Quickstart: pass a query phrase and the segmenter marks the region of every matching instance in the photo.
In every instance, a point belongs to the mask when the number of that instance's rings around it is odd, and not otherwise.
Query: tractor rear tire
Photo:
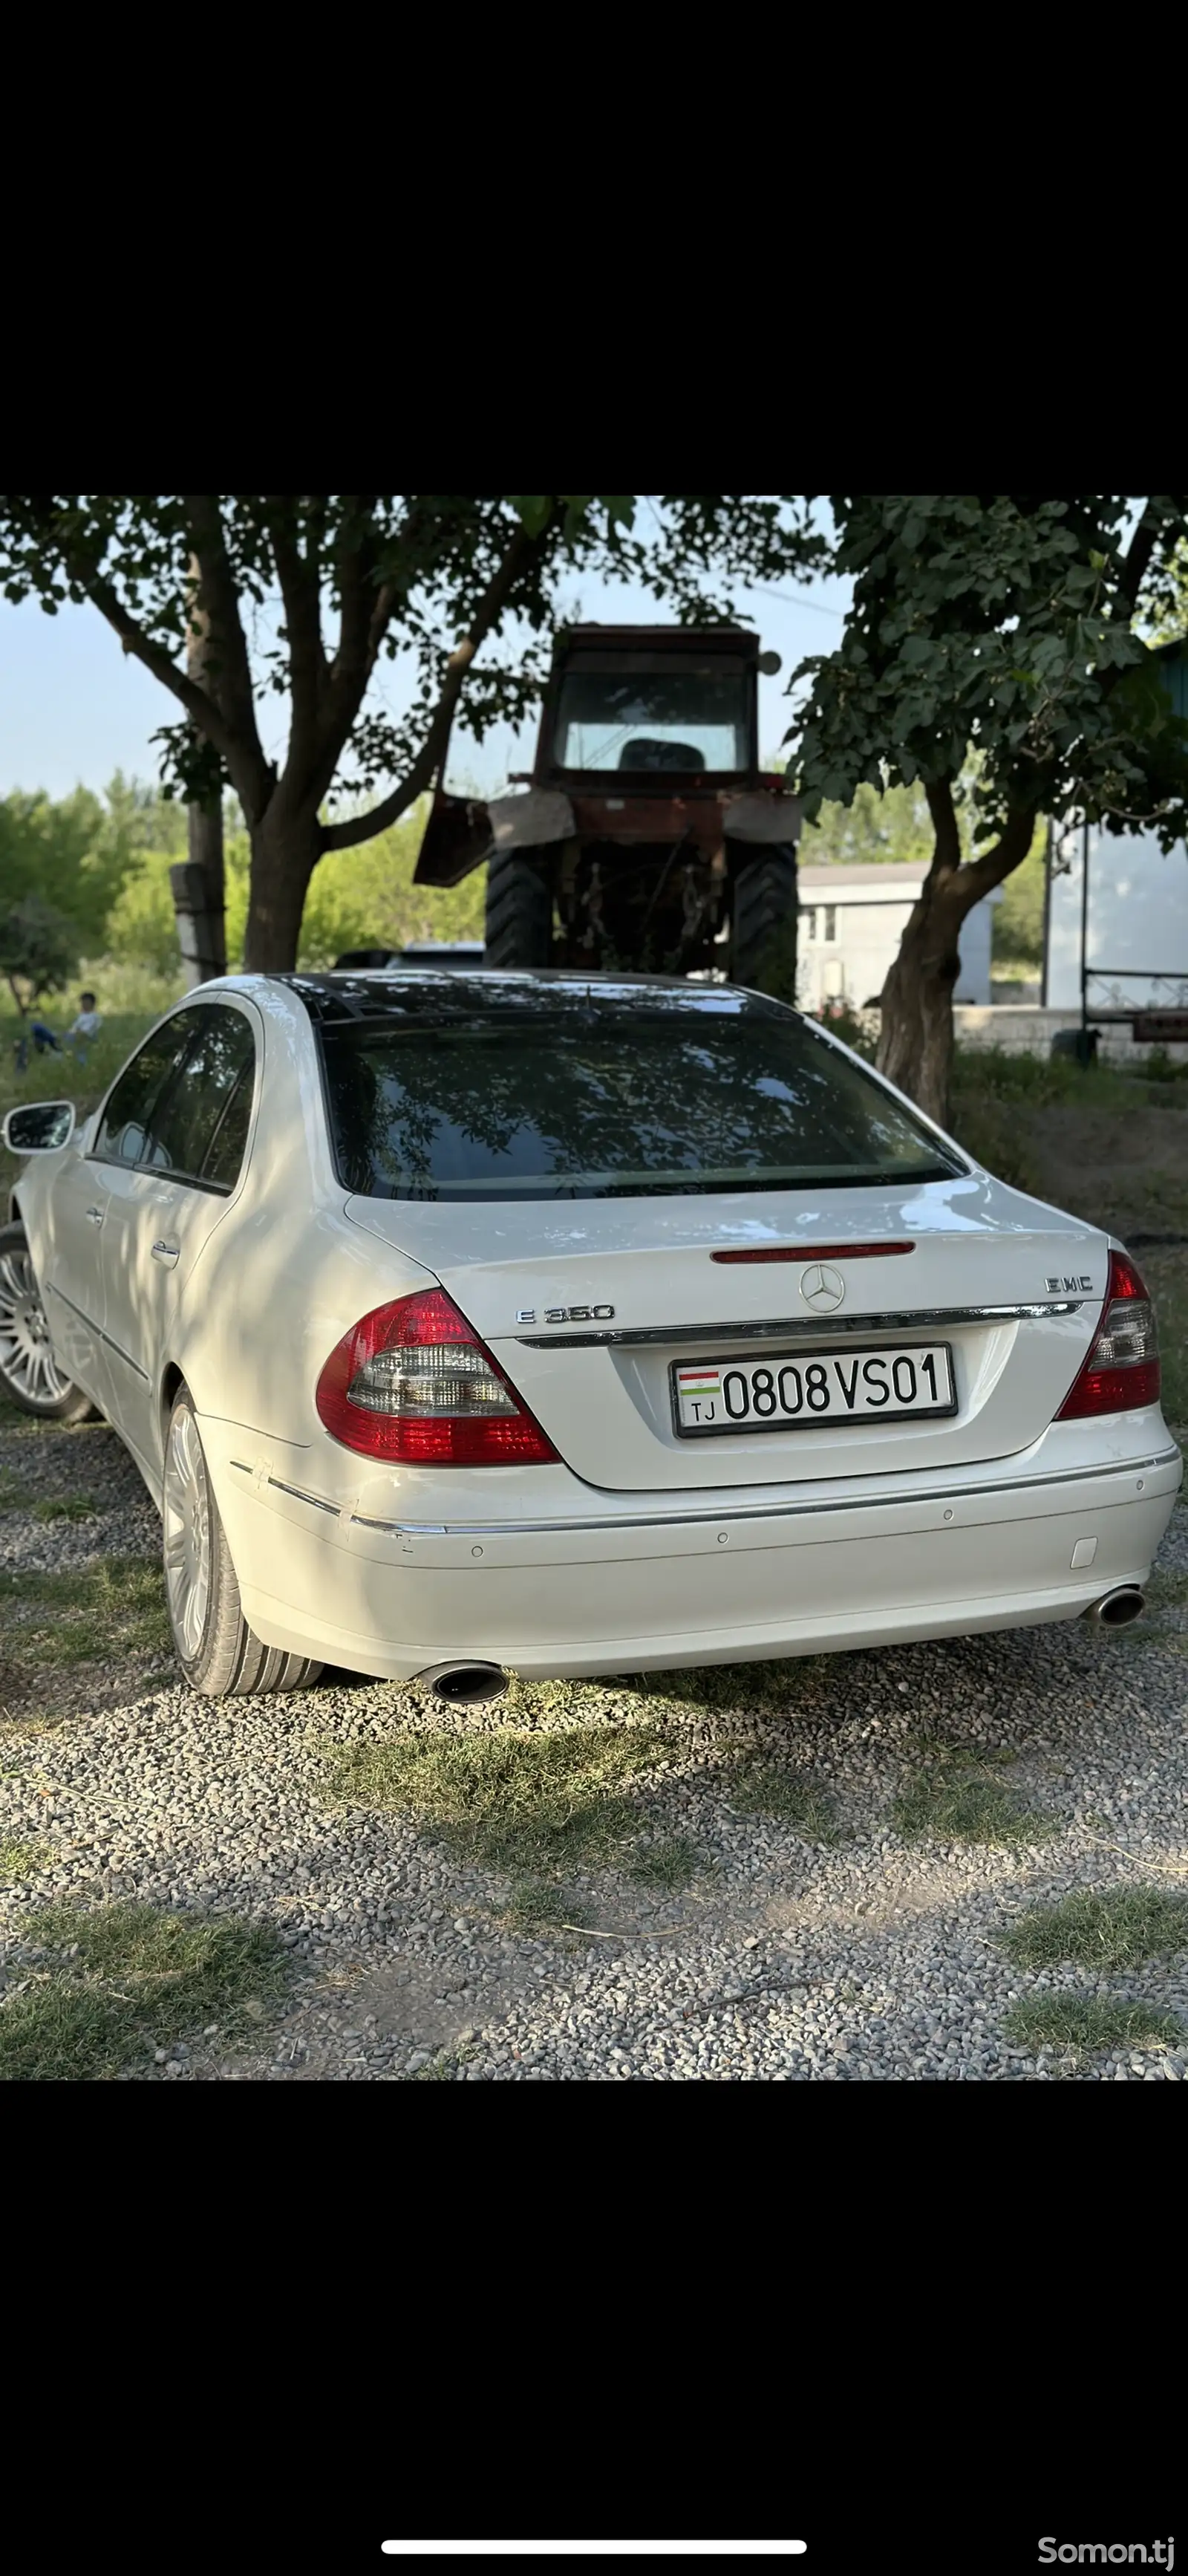
[[[551,851],[529,852],[516,849],[493,855],[489,863],[486,896],[486,933],[485,962],[487,966],[520,969],[548,966],[552,947],[552,922]]]
[[[795,846],[775,845],[766,847],[739,868],[734,878],[731,950],[731,981],[741,985],[764,990],[764,972],[779,960],[781,986],[795,974],[795,926],[797,907],[797,866]],[[791,992],[781,996],[791,1000]]]

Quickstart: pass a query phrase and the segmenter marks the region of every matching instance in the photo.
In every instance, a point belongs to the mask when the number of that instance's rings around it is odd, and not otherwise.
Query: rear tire
[[[765,991],[764,974],[777,970],[781,999],[794,1000],[794,992],[784,987],[794,986],[796,960],[797,864],[795,847],[776,845],[767,847],[740,868],[734,878],[731,953],[731,981]]]
[[[486,939],[485,962],[488,967],[533,968],[549,965],[552,947],[551,851],[536,854],[513,850],[493,855],[489,863],[486,894]]]
[[[163,1483],[164,1556],[167,1602],[176,1653],[187,1683],[196,1692],[209,1696],[246,1695],[306,1688],[321,1675],[322,1662],[267,1646],[257,1639],[243,1616],[238,1583],[205,1461],[192,1397],[183,1385],[175,1397],[167,1434]]]
[[[46,1317],[24,1228],[18,1221],[0,1227],[0,1395],[23,1412],[37,1419],[71,1425],[97,1417],[98,1409],[87,1394],[64,1375],[53,1354]]]

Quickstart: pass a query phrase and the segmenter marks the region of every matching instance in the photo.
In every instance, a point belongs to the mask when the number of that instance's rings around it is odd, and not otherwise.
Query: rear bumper
[[[264,1641],[385,1678],[408,1679],[447,1655],[489,1660],[534,1679],[838,1651],[1073,1617],[1116,1584],[1144,1582],[1181,1484],[1182,1459],[1165,1439],[1154,1456],[1100,1469],[944,1488],[876,1501],[771,1506],[752,1496],[743,1509],[625,1514],[559,1522],[460,1521],[447,1527],[379,1522],[301,1491],[299,1467],[249,1471],[231,1426],[203,1419],[203,1439],[249,1622]]]

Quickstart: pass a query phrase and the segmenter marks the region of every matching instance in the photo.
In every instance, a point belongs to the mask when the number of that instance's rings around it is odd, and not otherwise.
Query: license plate
[[[950,1347],[941,1343],[867,1349],[847,1349],[733,1361],[673,1364],[670,1372],[675,1426],[681,1436],[784,1430],[954,1414],[957,1408]]]

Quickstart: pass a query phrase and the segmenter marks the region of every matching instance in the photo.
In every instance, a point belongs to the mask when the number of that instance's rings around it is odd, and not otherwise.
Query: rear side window
[[[241,1170],[246,1146],[254,1086],[254,1052],[241,1067],[215,1128],[203,1162],[202,1177],[210,1184],[229,1190],[235,1186]]]
[[[148,1121],[148,1137],[143,1160],[152,1168],[211,1186],[230,1188],[238,1177],[250,1106],[255,1047],[251,1029],[242,1013],[213,1004],[180,1016],[194,1023],[188,1050],[172,1081],[162,1091]]]
[[[532,1004],[431,1025],[363,1018],[319,1026],[332,1140],[339,1179],[352,1192],[374,1197],[486,1202],[840,1187],[950,1177],[966,1168],[873,1078],[797,1015],[742,997],[657,1008],[641,997],[626,1009],[589,1000],[567,1010],[533,995]]]
[[[180,1064],[190,1040],[191,1030],[175,1019],[156,1031],[121,1074],[107,1100],[93,1150],[98,1159],[137,1166],[142,1161],[147,1146],[149,1121],[160,1096]],[[180,1015],[188,1022],[190,1014]]]
[[[251,1026],[242,1012],[212,1004],[178,1013],[147,1044],[119,1080],[107,1104],[94,1151],[100,1158],[146,1168],[223,1191],[234,1187],[242,1165],[253,1092],[255,1047]]]

